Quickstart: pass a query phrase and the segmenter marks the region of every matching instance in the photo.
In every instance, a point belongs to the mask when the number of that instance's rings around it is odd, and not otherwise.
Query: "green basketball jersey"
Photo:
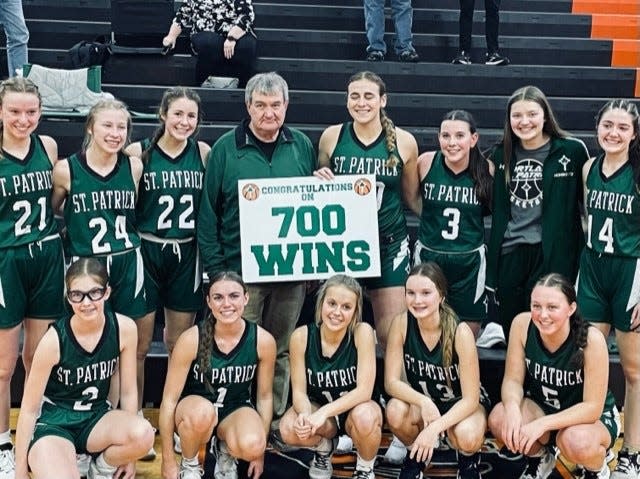
[[[241,338],[236,346],[228,353],[220,352],[214,340],[210,360],[211,370],[206,375],[200,371],[197,359],[192,361],[183,391],[182,397],[189,395],[199,395],[209,400],[217,407],[223,409],[251,404],[252,387],[257,370],[259,360],[257,350],[257,324],[244,320],[245,328]],[[199,322],[197,327],[199,335],[203,323]]]
[[[71,180],[69,194],[64,207],[64,216],[70,248],[70,253],[74,256],[90,256],[111,254],[134,249],[141,244],[135,225],[136,188],[128,156],[120,153],[113,169],[107,176],[103,177],[97,174],[88,166],[85,154],[73,154],[68,160]]]
[[[454,351],[452,365],[446,368],[444,367],[441,341],[430,351],[422,339],[417,320],[411,313],[407,311],[407,325],[405,341],[403,346],[404,360],[404,365],[408,381],[412,388],[431,398],[437,406],[444,405],[447,409],[454,403],[461,399],[462,395],[460,383],[458,358]]]
[[[53,367],[44,392],[45,402],[59,408],[63,408],[68,410],[94,412],[109,409],[111,406],[107,398],[111,383],[111,378],[117,369],[120,353],[119,327],[115,313],[105,310],[105,322],[101,337],[92,353],[87,351],[80,345],[75,337],[71,328],[71,316],[66,317],[51,324],[57,333],[60,353],[60,361]]]
[[[404,238],[407,233],[402,201],[402,186],[401,182],[403,163],[396,146],[397,165],[393,167],[387,167],[388,154],[385,141],[384,130],[378,138],[371,144],[366,146],[355,136],[352,121],[342,125],[336,146],[330,157],[332,171],[336,174],[375,174],[376,182],[379,233],[383,236],[393,236],[397,239]]]
[[[483,244],[484,238],[483,207],[476,197],[474,183],[468,168],[456,175],[446,164],[444,156],[439,150],[434,157],[431,167],[427,174],[421,181],[422,212],[418,238],[422,244],[431,249],[442,252],[469,252],[477,249]]]
[[[3,151],[0,160],[0,248],[13,247],[41,240],[46,237],[57,233],[57,227],[55,222],[51,205],[52,179],[52,164],[40,139],[37,135],[31,135],[29,151],[23,161]]]
[[[322,405],[334,401],[344,394],[356,388],[357,358],[357,351],[353,335],[348,331],[335,353],[330,357],[324,356],[322,352],[320,328],[316,323],[309,323],[307,327],[307,347],[305,353],[305,362],[307,381],[307,394],[311,401]]]
[[[552,353],[544,347],[539,332],[534,323],[530,321],[528,328],[525,346],[525,358],[526,372],[524,386],[525,394],[548,413],[552,413],[569,408],[583,400],[584,377],[584,369],[573,366],[571,359],[577,347],[571,334],[558,350]],[[607,391],[604,410],[611,410],[615,404],[615,400],[611,392]]]
[[[604,156],[600,156],[592,164],[587,175],[586,184],[587,193],[585,205],[587,212],[587,246],[598,253],[630,257],[640,257],[640,186],[634,183],[632,166],[628,162],[608,178],[603,175],[602,168]]]
[[[175,158],[170,158],[157,144],[153,147],[144,168],[136,210],[138,231],[167,239],[187,239],[195,236],[195,224],[203,183],[204,167],[197,141],[189,138],[183,151]],[[149,140],[144,140],[142,144],[143,149],[148,148]]]

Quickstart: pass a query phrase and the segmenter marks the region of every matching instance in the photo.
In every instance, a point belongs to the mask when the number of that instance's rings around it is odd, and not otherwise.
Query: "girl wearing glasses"
[[[0,476],[13,473],[14,459],[9,428],[9,389],[19,351],[19,336],[24,326],[24,340],[22,355],[25,370],[28,377],[35,347],[45,333],[50,322],[63,314],[63,260],[62,243],[57,231],[50,200],[52,171],[57,158],[57,143],[50,137],[35,134],[41,114],[41,99],[37,86],[29,80],[17,77],[6,80],[0,84],[0,220]]]
[[[95,479],[118,477],[130,478],[135,476],[135,461],[146,453],[154,442],[154,433],[150,423],[136,415],[137,393],[135,372],[136,350],[136,326],[130,318],[104,309],[111,293],[106,268],[96,259],[82,258],[71,265],[66,275],[67,298],[73,311],[73,315],[61,318],[50,327],[36,349],[31,373],[26,382],[16,434],[16,479],[27,479],[30,466],[34,478],[50,478],[53,470],[58,477],[79,477],[76,461],[76,453],[89,453],[95,456],[91,462],[88,477]],[[119,397],[120,409],[113,410],[107,397],[110,391],[111,380],[116,371],[119,375]]]

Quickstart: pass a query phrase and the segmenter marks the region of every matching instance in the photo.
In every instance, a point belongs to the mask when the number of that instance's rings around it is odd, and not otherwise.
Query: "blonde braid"
[[[392,120],[387,115],[383,107],[380,111],[380,119],[383,129],[385,132],[385,140],[388,157],[385,166],[388,168],[395,168],[398,164],[399,160],[396,151],[396,142],[397,138],[395,126]]]

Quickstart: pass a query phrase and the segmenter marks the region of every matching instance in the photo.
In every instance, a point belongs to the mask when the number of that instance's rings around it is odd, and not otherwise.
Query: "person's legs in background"
[[[199,32],[191,35],[191,41],[192,47],[197,56],[195,77],[197,86],[199,86],[211,75],[215,75],[219,68],[220,64],[225,62],[223,45],[226,37],[214,32]]]
[[[499,44],[498,40],[499,36],[499,18],[500,0],[485,0],[485,30],[487,49],[485,63],[489,65],[506,65],[510,63],[509,59],[499,53]]]
[[[459,33],[459,44],[457,56],[453,59],[452,63],[457,64],[471,64],[471,46],[473,19],[475,0],[460,0]]]
[[[8,76],[15,76],[17,71],[22,72],[23,65],[28,63],[28,47],[29,33],[24,18],[21,0],[2,0],[0,3],[0,21],[4,28],[7,41],[7,52]]]
[[[394,21],[396,36],[395,47],[395,51],[400,61],[409,62],[417,62],[419,58],[412,43],[412,28],[413,12],[411,0],[391,0],[391,8]]]
[[[250,77],[251,78],[255,73],[255,65],[257,46],[257,40],[252,34],[246,34],[240,38],[236,44],[233,57],[229,61],[231,75],[239,78],[239,87],[243,88]]]
[[[284,282],[282,283],[268,283],[248,285],[249,301],[245,309],[244,316],[247,320],[256,322],[273,335],[276,341],[277,350],[273,390],[273,420],[274,426],[287,409],[289,393],[289,340],[298,320],[306,294],[306,286],[304,282]]]
[[[384,41],[385,23],[384,6],[385,0],[364,0],[364,13],[366,34],[368,42],[367,53],[367,61],[382,61],[386,53],[386,45]]]

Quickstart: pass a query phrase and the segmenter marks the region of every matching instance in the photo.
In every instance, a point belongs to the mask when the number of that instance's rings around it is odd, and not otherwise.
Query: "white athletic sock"
[[[182,463],[186,465],[190,465],[197,466],[199,465],[198,457],[197,453],[193,458],[187,458],[183,456],[182,459]]]
[[[9,431],[8,429],[6,432],[0,433],[0,444],[5,444],[10,443],[12,442],[10,429]]]
[[[101,472],[115,472],[118,468],[107,463],[104,457],[104,453],[101,453],[95,460],[96,465]]]
[[[359,453],[357,455],[357,460],[356,467],[360,466],[360,469],[373,469],[376,457],[375,456],[370,460],[365,460],[361,457]]]
[[[316,446],[312,448],[313,450],[323,454],[329,454],[331,453],[333,449],[333,445],[332,440],[327,438],[323,437],[320,441]]]

